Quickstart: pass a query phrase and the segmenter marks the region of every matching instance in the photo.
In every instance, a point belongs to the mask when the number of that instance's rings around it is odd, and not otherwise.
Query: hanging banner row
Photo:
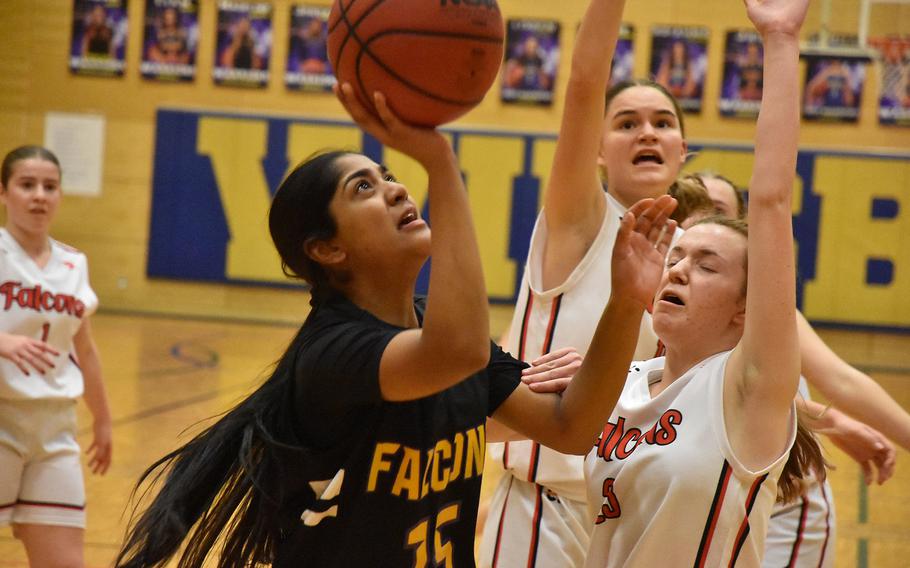
[[[275,32],[272,25],[273,7],[269,2],[217,1],[217,34],[213,64],[213,81],[219,85],[264,88],[268,86]],[[506,34],[506,55],[501,77],[500,99],[505,103],[551,105],[560,64],[561,24],[556,20],[508,19]],[[146,0],[140,72],[145,79],[182,82],[195,80],[199,40],[199,0]],[[651,29],[649,75],[676,96],[685,112],[702,112],[706,77],[710,70],[708,51],[710,31],[707,27],[656,26]],[[76,74],[119,76],[125,73],[128,24],[126,0],[75,0],[69,69]],[[803,100],[803,117],[808,120],[857,122],[869,58],[823,55],[808,57]],[[288,48],[283,80],[288,90],[329,91],[334,80],[326,48],[328,6],[292,5],[287,36]],[[718,107],[722,116],[755,119],[762,91],[763,56],[761,42],[755,31],[731,30],[726,33]],[[880,54],[879,123],[910,126],[910,37],[871,40]],[[624,24],[614,59],[613,81],[628,79],[634,75],[635,28]]]

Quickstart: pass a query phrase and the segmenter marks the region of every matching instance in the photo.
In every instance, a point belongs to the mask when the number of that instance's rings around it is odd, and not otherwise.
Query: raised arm
[[[609,79],[610,67],[619,33],[624,0],[591,0],[580,26],[574,48],[565,104],[551,172],[544,198],[544,213],[548,229],[548,236],[544,260],[544,286],[555,285],[565,280],[585,254],[598,233],[605,210],[605,202],[597,171],[597,160],[603,126],[605,96]]]
[[[746,0],[749,16],[764,42],[764,88],[756,135],[754,166],[750,189],[746,314],[743,335],[728,363],[726,374],[725,405],[732,442],[740,457],[750,463],[769,463],[780,453],[790,425],[787,419],[798,386],[800,362],[796,325],[795,274],[791,213],[791,196],[795,173],[799,124],[799,96],[798,77],[799,33],[808,5],[808,0]]]
[[[815,332],[802,314],[798,314],[798,327],[801,352],[802,374],[815,387],[834,405],[840,410],[880,431],[906,450],[910,451],[910,416],[875,380],[846,362],[830,349]]]
[[[662,273],[664,260],[677,224],[668,218],[675,205],[675,200],[667,195],[655,200],[648,199],[639,202],[624,216],[613,252],[611,297],[604,311],[582,365],[563,394],[533,392],[526,384],[521,384],[493,415],[495,420],[520,433],[560,452],[582,454],[588,451],[594,438],[608,418],[621,393],[637,343],[639,327],[643,312],[652,301]]]
[[[430,277],[427,305],[422,328],[408,330],[397,335],[386,348],[381,359],[379,381],[383,398],[387,400],[411,400],[440,392],[486,366],[490,356],[488,302],[479,253],[467,196],[455,155],[447,140],[435,130],[411,127],[392,115],[381,93],[374,100],[379,117],[369,114],[357,100],[348,83],[338,89],[339,98],[357,123],[382,143],[408,154],[424,167],[428,174],[430,213],[433,223],[431,246],[433,265]]]

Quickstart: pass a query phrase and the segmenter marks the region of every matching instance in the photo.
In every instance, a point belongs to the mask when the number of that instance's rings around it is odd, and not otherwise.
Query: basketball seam
[[[401,29],[384,30],[372,36],[364,43],[359,37],[355,38],[362,45],[356,61],[356,74],[361,91],[366,94],[366,89],[360,76],[361,59],[366,54],[379,66],[393,78],[414,91],[430,99],[448,104],[460,106],[467,105],[475,105],[482,101],[485,94],[478,98],[461,100],[448,98],[435,94],[412,83],[390,68],[369,49],[369,44],[384,36],[392,34],[440,37],[475,40],[488,43],[498,43],[503,39],[487,36],[480,36],[468,34],[460,34],[448,32],[439,32]]]
[[[343,4],[343,0],[338,0],[339,12],[339,17],[337,22],[330,28],[329,33],[332,33],[337,26],[344,22],[347,26],[347,33],[343,39],[337,53],[335,60],[332,64],[334,73],[337,73],[343,52],[350,38],[354,37],[358,42],[363,44],[356,34],[356,30],[360,23],[374,11],[374,10],[386,0],[378,0],[365,11],[356,22],[351,23],[347,17],[348,12],[357,0],[352,0],[346,8]]]

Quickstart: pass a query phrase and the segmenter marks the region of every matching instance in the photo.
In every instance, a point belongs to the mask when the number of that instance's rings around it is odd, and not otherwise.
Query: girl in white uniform
[[[89,284],[86,255],[49,237],[49,228],[61,199],[59,162],[48,150],[35,146],[24,146],[10,152],[2,163],[0,198],[7,210],[7,224],[0,232],[0,396],[0,526],[12,524],[14,535],[25,543],[30,566],[82,565],[85,499],[79,445],[76,441],[75,400],[83,394],[94,419],[94,438],[89,450],[89,466],[94,473],[105,474],[111,460],[111,423],[98,356],[91,334],[89,318],[99,303]]]
[[[623,213],[640,199],[664,195],[679,172],[686,155],[682,113],[674,99],[658,84],[647,81],[621,83],[607,93],[609,66],[618,36],[624,2],[620,0],[592,0],[577,35],[566,98],[566,103],[543,210],[536,223],[507,346],[515,357],[529,362],[564,347],[574,347],[584,356],[611,291],[611,257]],[[491,448],[491,455],[501,460],[506,470],[493,495],[483,533],[478,565],[485,567],[582,566],[592,527],[587,512],[582,458],[557,452],[532,441],[517,441]],[[658,344],[647,313],[643,314],[635,355],[636,360],[655,356]],[[604,191],[596,166],[604,167],[609,194]]]
[[[798,387],[800,364],[795,302],[793,243],[790,208],[799,124],[798,99],[799,32],[809,0],[746,0],[748,14],[763,39],[765,51],[765,89],[757,129],[749,217],[751,236],[734,222],[717,218],[690,228],[669,252],[666,270],[657,292],[652,316],[655,330],[667,348],[667,356],[633,365],[616,410],[584,463],[595,526],[586,566],[760,566],[768,520],[779,492],[784,501],[799,495],[802,476],[823,468],[820,451],[811,436],[802,436],[790,462],[786,461],[797,434],[793,399]]]

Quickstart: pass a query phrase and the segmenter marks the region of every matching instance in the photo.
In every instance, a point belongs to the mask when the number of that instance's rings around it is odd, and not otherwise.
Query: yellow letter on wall
[[[267,229],[267,216],[270,200],[270,195],[261,163],[267,148],[267,121],[218,117],[201,117],[199,122],[198,141],[198,153],[209,155],[230,234],[226,255],[226,276],[231,279],[270,281],[284,281],[280,263]]]
[[[829,156],[817,159],[813,192],[822,196],[816,278],[805,286],[804,312],[808,318],[833,321],[907,327],[910,322],[910,224],[906,221],[910,210],[910,162],[899,160]],[[867,266],[870,260],[893,267],[891,282],[867,284]],[[897,202],[896,218],[872,218],[872,203],[875,198]]]

